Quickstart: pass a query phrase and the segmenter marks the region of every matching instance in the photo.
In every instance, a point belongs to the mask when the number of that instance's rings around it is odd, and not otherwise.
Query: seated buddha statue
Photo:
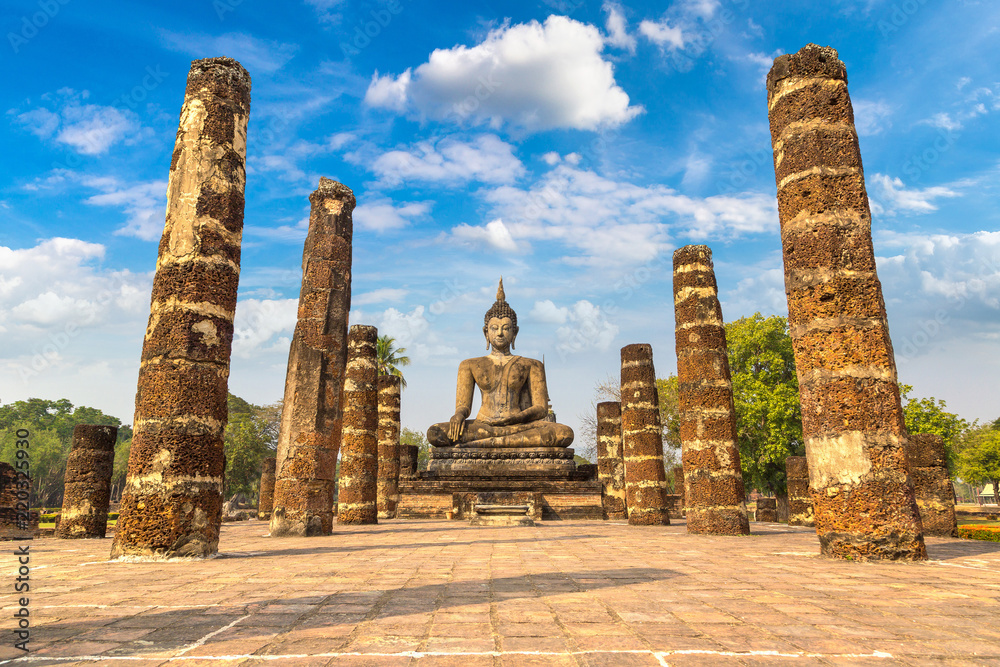
[[[485,356],[464,360],[459,364],[455,415],[449,421],[432,425],[427,432],[427,442],[436,447],[499,448],[569,447],[575,435],[570,427],[549,420],[548,396],[544,366],[540,361],[511,354],[518,331],[516,314],[506,301],[501,278],[495,302],[485,315],[483,330],[490,352]],[[480,389],[481,407],[474,420],[469,418],[475,386]]]

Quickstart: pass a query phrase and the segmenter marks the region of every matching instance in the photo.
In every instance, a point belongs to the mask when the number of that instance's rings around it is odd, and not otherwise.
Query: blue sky
[[[356,193],[352,323],[374,324],[406,346],[412,360],[402,410],[403,425],[420,430],[452,415],[457,361],[486,351],[480,324],[501,275],[521,328],[516,351],[547,362],[551,399],[559,419],[578,429],[599,381],[618,373],[619,348],[632,342],[651,342],[659,376],[675,372],[670,266],[673,249],[689,243],[707,243],[713,250],[725,318],[786,313],[764,80],[773,58],[812,42],[837,48],[848,69],[873,216],[874,240],[901,380],[915,387],[914,395],[939,397],[965,418],[995,418],[1000,277],[1000,131],[1000,6],[993,2],[837,1],[824,3],[685,0],[674,2],[394,2],[216,0],[122,4],[79,0],[5,2],[1,139],[6,148],[0,182],[0,401],[65,397],[131,421],[138,364],[165,205],[166,180],[189,63],[196,58],[226,55],[239,59],[252,75],[244,244],[230,390],[258,404],[280,399],[297,300],[310,193],[322,175],[342,181]]]

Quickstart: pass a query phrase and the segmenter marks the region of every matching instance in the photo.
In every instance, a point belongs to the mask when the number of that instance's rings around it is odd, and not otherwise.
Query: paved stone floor
[[[1000,544],[929,537],[930,562],[869,564],[821,559],[813,530],[757,522],[750,537],[688,536],[682,522],[669,527],[632,527],[620,522],[565,521],[518,528],[478,527],[447,521],[388,521],[376,526],[338,526],[333,537],[269,540],[264,521],[224,524],[219,558],[186,562],[128,563],[107,561],[111,540],[36,540],[31,545],[30,654],[12,649],[14,596],[5,593],[0,664],[173,665],[483,665],[1000,665]],[[15,566],[12,543],[4,543],[3,569],[12,582]]]

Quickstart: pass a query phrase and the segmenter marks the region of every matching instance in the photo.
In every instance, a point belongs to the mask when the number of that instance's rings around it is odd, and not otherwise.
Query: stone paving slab
[[[0,664],[173,666],[230,665],[502,666],[507,665],[627,666],[760,665],[1000,665],[1000,544],[928,537],[929,563],[869,563],[823,560],[813,529],[755,522],[749,537],[689,536],[682,521],[670,526],[629,526],[623,522],[561,521],[530,527],[473,527],[461,522],[392,520],[373,526],[338,526],[330,537],[269,539],[265,522],[224,523],[219,557],[205,560],[136,563],[107,561],[111,540],[36,540],[31,543],[30,653],[13,649],[15,598],[6,594]],[[10,542],[0,563],[11,582],[18,569]]]

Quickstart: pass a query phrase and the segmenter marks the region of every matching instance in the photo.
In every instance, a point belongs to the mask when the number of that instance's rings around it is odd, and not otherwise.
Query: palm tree
[[[400,381],[401,387],[406,388],[406,382],[399,367],[410,364],[410,358],[402,355],[406,352],[406,348],[394,348],[395,339],[387,335],[382,335],[378,337],[376,350],[377,356],[377,367],[379,375],[392,375],[400,377]]]

